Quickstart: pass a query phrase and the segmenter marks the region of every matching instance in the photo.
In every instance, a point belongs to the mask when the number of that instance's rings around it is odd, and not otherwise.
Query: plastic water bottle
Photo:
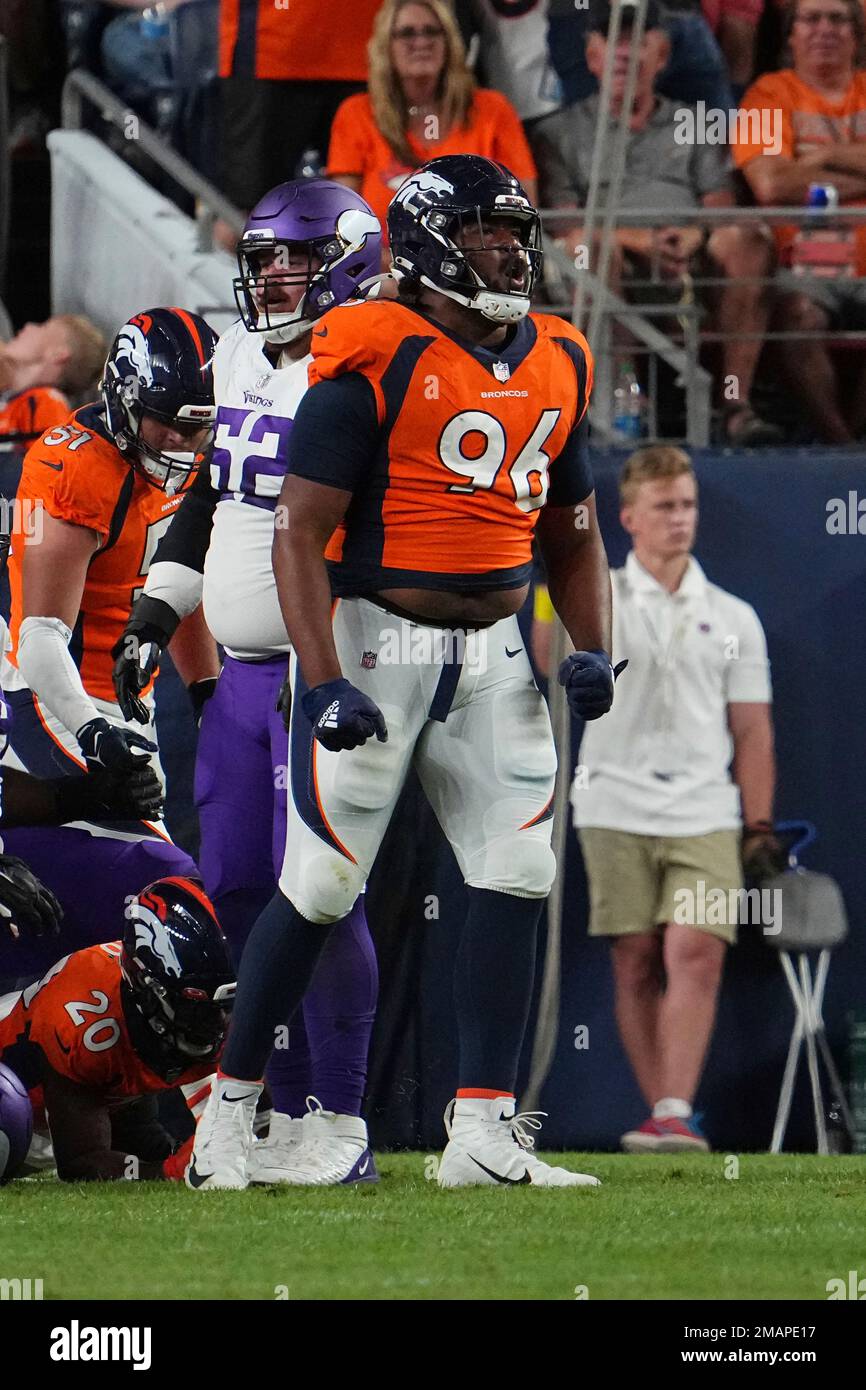
[[[856,274],[856,250],[855,231],[852,224],[835,222],[825,216],[825,211],[838,208],[838,190],[831,184],[811,184],[808,191],[807,206],[818,213],[813,224],[804,223],[797,232],[791,251],[791,268],[795,274],[823,278],[853,278]]]
[[[150,41],[167,39],[169,32],[169,19],[163,5],[158,3],[143,10],[141,14],[141,27],[140,31],[143,37]]]
[[[613,425],[616,430],[630,439],[639,439],[645,434],[645,398],[632,362],[624,359],[617,376],[614,391]]]
[[[319,178],[323,176],[324,170],[324,162],[320,151],[313,149],[308,149],[303,152],[295,173],[295,178]]]

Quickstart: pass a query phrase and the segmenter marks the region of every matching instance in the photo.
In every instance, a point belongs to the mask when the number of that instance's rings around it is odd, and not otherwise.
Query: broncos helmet
[[[122,941],[121,966],[124,1009],[133,1045],[146,1064],[167,1079],[202,1061],[215,1060],[225,1038],[237,984],[226,943],[211,903],[200,886],[189,878],[169,877],[150,884],[128,903]]]
[[[204,428],[212,428],[216,417],[212,363],[218,337],[201,317],[178,308],[156,308],[137,314],[121,327],[110,349],[100,386],[108,427],[117,447],[150,484],[173,495],[189,484],[201,460],[194,450],[171,452],[154,449],[140,435],[144,415],[166,424],[195,440]]]
[[[368,205],[356,192],[330,180],[318,178],[289,181],[270,190],[251,211],[237,248],[239,275],[233,282],[236,303],[246,330],[263,333],[272,344],[287,344],[305,332],[325,311],[357,295],[360,287],[379,272],[381,259],[381,226]],[[293,313],[271,312],[265,297],[270,288],[303,284],[306,289]],[[278,258],[289,246],[306,248],[306,265],[300,270],[280,269]],[[275,268],[264,273],[273,260]],[[314,254],[320,265],[312,264]]]
[[[515,323],[526,315],[541,265],[540,217],[517,178],[504,165],[478,155],[452,155],[433,159],[403,181],[390,204],[387,218],[395,278],[415,285],[422,284],[478,311],[494,323]],[[485,251],[482,223],[506,219],[518,229],[525,271],[520,292],[503,292],[488,287],[469,261],[473,251]],[[454,238],[467,230],[477,231],[477,244],[459,246]]]

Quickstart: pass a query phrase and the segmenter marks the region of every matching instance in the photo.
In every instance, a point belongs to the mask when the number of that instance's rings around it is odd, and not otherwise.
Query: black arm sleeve
[[[327,485],[355,492],[376,451],[380,429],[373,386],[361,373],[347,373],[335,379],[320,381],[307,391],[296,414],[289,442],[287,472]]]
[[[561,452],[551,463],[549,472],[550,484],[547,501],[550,506],[571,506],[584,501],[593,491],[594,483],[588,452],[589,425],[588,420],[588,366],[586,356],[580,344],[568,337],[559,337],[553,339],[571,361],[575,374],[577,397],[577,422],[571,431]]]
[[[209,546],[214,514],[220,494],[211,484],[209,466],[207,460],[200,470],[157,548],[151,563],[170,562],[182,565],[199,573],[203,573],[206,554]]]
[[[594,483],[588,451],[589,428],[587,414],[582,418],[570,433],[562,450],[550,467],[550,485],[547,500],[549,506],[565,506],[574,505],[586,499],[593,491]]]

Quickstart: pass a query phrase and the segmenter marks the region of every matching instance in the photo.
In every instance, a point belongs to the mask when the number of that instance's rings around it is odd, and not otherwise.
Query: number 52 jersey
[[[478,347],[451,333],[420,310],[398,301],[373,301],[332,309],[312,332],[311,389],[299,407],[289,445],[289,473],[352,492],[347,515],[326,549],[335,594],[349,596],[405,586],[462,591],[519,587],[530,580],[532,538],[540,507],[577,505],[592,493],[585,415],[592,387],[593,361],[584,336],[554,315],[529,314],[497,348]]]
[[[271,558],[277,501],[287,465],[288,447],[296,411],[308,388],[309,355],[279,368],[267,359],[261,335],[249,334],[239,322],[221,335],[214,359],[215,397],[218,409],[210,474],[212,496],[216,497],[212,531],[204,565],[203,598],[205,619],[214,637],[233,657],[250,658],[286,652],[289,644],[278,601]]]

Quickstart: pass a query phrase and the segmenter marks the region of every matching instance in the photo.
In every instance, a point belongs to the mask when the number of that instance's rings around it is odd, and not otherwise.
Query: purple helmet
[[[11,1069],[0,1063],[0,1186],[14,1178],[22,1166],[29,1150],[32,1136],[33,1118],[31,1103],[26,1088]]]
[[[266,333],[270,343],[288,343],[301,334],[327,310],[355,296],[360,286],[380,272],[382,228],[367,203],[354,191],[327,179],[300,179],[282,184],[269,191],[251,211],[236,250],[240,274],[233,282],[236,304],[247,331]],[[280,287],[305,284],[305,293],[293,313],[271,312],[266,301],[261,308],[256,300]],[[305,252],[306,264],[288,269],[289,248]],[[286,259],[283,271],[279,267],[280,251]],[[315,254],[320,264],[312,263]]]

